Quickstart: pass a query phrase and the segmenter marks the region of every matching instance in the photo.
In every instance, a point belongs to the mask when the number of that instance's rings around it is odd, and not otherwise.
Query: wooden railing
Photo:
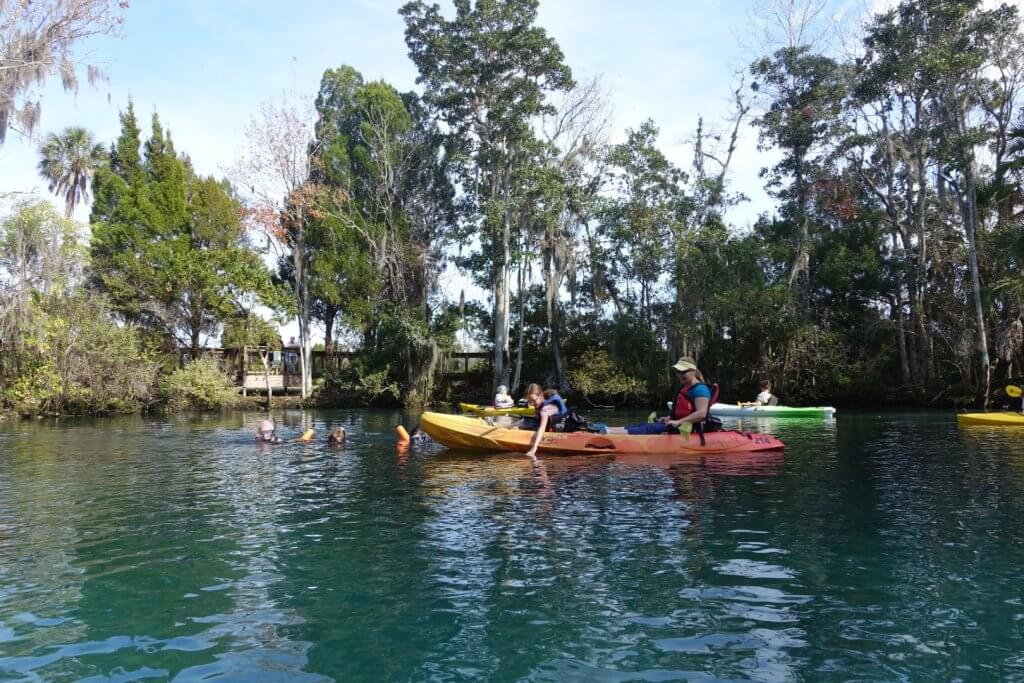
[[[205,348],[200,351],[200,358],[215,358],[222,371],[235,378],[237,386],[246,390],[265,391],[266,381],[259,347],[246,347],[245,349],[231,348]],[[301,384],[298,347],[285,347],[271,351],[270,375],[271,389],[275,392],[299,391]],[[455,379],[471,373],[489,372],[492,354],[485,352],[458,352],[446,355],[438,365],[438,380]],[[322,377],[328,369],[338,369],[350,364],[356,353],[351,351],[337,351],[330,353],[314,350],[312,354],[312,376],[314,380]],[[178,356],[179,368],[192,360],[191,349],[179,349]]]

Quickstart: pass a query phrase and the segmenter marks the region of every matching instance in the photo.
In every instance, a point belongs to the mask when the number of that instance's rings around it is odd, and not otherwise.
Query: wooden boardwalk
[[[301,391],[301,376],[299,368],[299,346],[287,346],[268,351],[257,347],[235,348],[206,348],[201,351],[201,358],[215,358],[222,371],[235,379],[236,386],[244,393],[266,393],[267,382],[260,352],[267,352],[270,368],[269,379],[271,391],[275,394]],[[490,372],[490,354],[485,352],[458,352],[446,355],[438,366],[439,377],[453,379],[477,372]],[[350,365],[357,353],[350,351],[336,351],[329,354],[321,350],[313,350],[312,355],[312,376],[314,381],[323,377],[326,372]],[[183,366],[192,360],[191,349],[180,349],[178,354],[179,366]]]

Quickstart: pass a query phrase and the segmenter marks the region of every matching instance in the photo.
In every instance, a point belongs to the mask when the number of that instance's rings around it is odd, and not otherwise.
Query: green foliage
[[[610,400],[619,404],[632,396],[646,393],[645,383],[638,378],[626,374],[618,364],[604,350],[591,350],[582,354],[575,362],[569,374],[573,388],[582,394],[589,403],[598,400]]]
[[[439,6],[416,0],[407,3],[399,10],[406,23],[406,43],[424,89],[424,102],[448,128],[445,146],[455,180],[461,185],[460,222],[456,236],[462,244],[480,247],[467,257],[475,265],[477,280],[493,288],[494,345],[507,346],[511,268],[515,246],[512,227],[530,221],[529,174],[521,171],[530,165],[538,145],[533,128],[539,116],[554,111],[547,98],[551,94],[570,89],[575,83],[558,44],[536,23],[538,0],[499,0],[495,2],[457,2],[453,19],[442,16]],[[508,370],[500,365],[494,368],[495,383],[506,381]]]
[[[52,133],[47,136],[40,148],[40,161],[38,167],[41,176],[48,181],[48,189],[59,196],[63,196],[66,207],[65,217],[70,218],[75,208],[79,203],[88,199],[90,182],[94,172],[106,162],[106,155],[101,144],[96,143],[91,133],[80,127],[70,127],[58,134]]]
[[[182,345],[198,351],[203,335],[213,335],[224,321],[233,315],[241,299],[274,297],[270,275],[258,254],[248,247],[240,220],[241,208],[229,184],[210,177],[197,176],[186,159],[178,155],[171,139],[154,114],[151,135],[140,154],[139,131],[131,104],[122,115],[122,133],[112,150],[110,166],[95,173],[91,252],[93,286],[106,294],[123,319],[137,324],[169,346]]]
[[[281,345],[279,329],[276,325],[254,314],[250,313],[231,318],[226,322],[222,336],[222,347],[227,348],[242,348],[246,346],[263,346],[272,349],[279,349]]]
[[[0,236],[0,337],[11,352],[3,356],[4,400],[29,412],[94,406],[145,405],[143,389],[87,387],[53,350],[57,339],[85,334],[146,368],[158,349],[199,345],[222,327],[225,345],[277,346],[276,318],[292,310],[285,289],[301,301],[304,336],[307,307],[326,329],[328,356],[338,336],[360,348],[351,365],[329,372],[322,394],[366,402],[429,401],[442,356],[460,340],[497,351],[494,380],[555,381],[593,401],[660,403],[670,388],[669,363],[690,354],[729,397],[744,399],[766,375],[787,402],[832,401],[868,392],[928,399],[952,384],[976,389],[989,382],[987,332],[992,332],[996,379],[1024,366],[1024,238],[1024,144],[1018,77],[1024,70],[1024,44],[1015,10],[970,0],[905,0],[865,19],[863,49],[852,61],[820,53],[808,45],[788,45],[753,62],[751,90],[737,90],[737,132],[756,97],[761,149],[779,153],[762,177],[777,206],[746,230],[725,224],[725,208],[742,199],[727,188],[733,151],[714,126],[698,127],[692,171],[675,166],[661,147],[653,120],[627,131],[619,144],[605,146],[600,103],[575,84],[558,44],[537,22],[537,0],[458,1],[446,17],[439,6],[416,0],[400,9],[423,97],[366,79],[350,65],[325,70],[318,93],[308,183],[283,200],[303,245],[278,270],[276,287],[238,222],[241,208],[229,184],[196,175],[155,116],[145,142],[130,103],[106,162],[84,131],[67,131],[44,145],[42,171],[72,208],[94,172],[90,282],[126,326],[114,325],[103,301],[89,303],[96,329],[73,323],[54,303],[89,298],[76,290],[83,264],[74,228],[45,206],[20,207]],[[184,405],[218,405],[219,378],[198,367],[175,373],[166,400]],[[438,284],[449,261],[489,292],[490,304],[445,301]],[[270,323],[253,314],[266,307],[276,316]]]
[[[324,398],[346,402],[355,402],[367,405],[378,403],[389,404],[396,403],[402,394],[399,384],[392,376],[392,368],[380,354],[366,353],[353,358],[351,363],[326,372],[322,384],[321,394]]]
[[[336,190],[333,197],[343,197],[326,206],[309,226],[308,238],[318,254],[311,267],[311,290],[318,302],[315,308],[328,329],[338,317],[346,327],[359,331],[378,355],[388,356],[388,364],[407,368],[406,376],[397,379],[410,401],[419,401],[413,395],[430,395],[440,331],[428,305],[436,290],[440,251],[450,232],[454,191],[447,174],[445,157],[441,153],[442,136],[414,94],[402,95],[385,82],[365,83],[357,71],[347,66],[325,72],[318,97],[317,149],[322,150],[313,161],[313,179]],[[391,346],[404,347],[392,354]]]
[[[238,391],[231,378],[222,371],[214,359],[202,358],[192,362],[165,377],[161,383],[160,392],[161,401],[170,410],[175,411],[190,410],[210,410],[230,408],[239,404]]]
[[[654,303],[654,290],[656,283],[669,266],[673,243],[686,217],[689,203],[682,185],[686,176],[666,158],[656,145],[658,130],[652,121],[647,121],[637,130],[627,131],[627,142],[611,147],[608,156],[613,193],[600,214],[602,233],[607,236],[608,256],[605,286],[617,281],[623,290],[635,286],[638,292],[635,305],[641,316],[647,317]]]
[[[157,374],[157,365],[152,355],[146,351],[137,329],[132,326],[121,326],[114,323],[103,300],[87,293],[78,292],[68,296],[36,297],[32,306],[30,332],[23,340],[13,367],[5,366],[4,370],[16,369],[16,373],[2,392],[2,401],[11,409],[22,414],[64,413],[79,414],[130,412],[143,408],[150,403]]]

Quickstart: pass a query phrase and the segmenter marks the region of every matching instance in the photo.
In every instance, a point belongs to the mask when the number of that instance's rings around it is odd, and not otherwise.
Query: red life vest
[[[696,408],[694,404],[689,397],[690,386],[684,386],[680,390],[673,405],[672,419],[680,419],[686,417],[695,412]],[[717,401],[719,394],[719,384],[714,384],[709,386],[712,395],[709,401],[707,414],[705,420],[710,413],[710,407]]]

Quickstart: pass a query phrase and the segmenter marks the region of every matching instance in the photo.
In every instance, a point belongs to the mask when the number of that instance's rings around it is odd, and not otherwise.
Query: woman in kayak
[[[683,357],[672,367],[682,386],[674,402],[671,415],[660,418],[655,422],[635,424],[619,428],[607,428],[607,433],[625,433],[635,435],[643,435],[673,433],[689,433],[695,426],[707,420],[713,393],[692,359]]]
[[[494,399],[494,408],[510,408],[514,407],[515,403],[514,399],[509,395],[507,387],[505,385],[501,385],[497,388],[497,392]]]

